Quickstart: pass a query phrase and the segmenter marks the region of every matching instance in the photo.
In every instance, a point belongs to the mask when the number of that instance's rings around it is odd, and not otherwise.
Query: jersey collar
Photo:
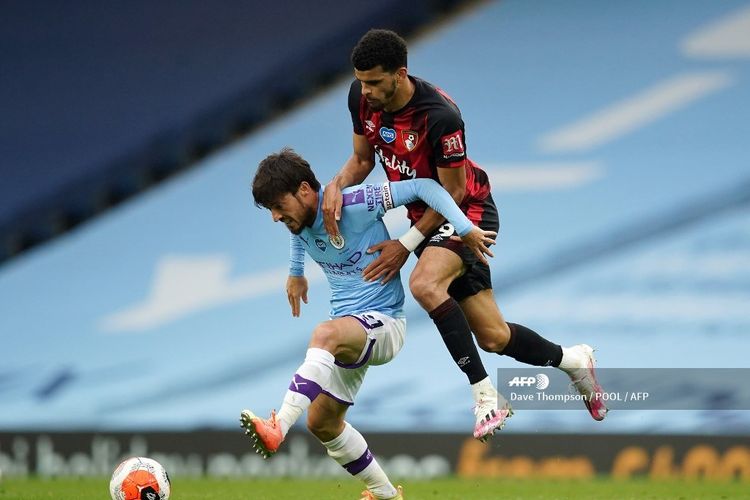
[[[315,220],[311,227],[309,228],[311,232],[318,233],[324,228],[323,220],[322,207],[324,189],[322,185],[318,193],[318,203]]]

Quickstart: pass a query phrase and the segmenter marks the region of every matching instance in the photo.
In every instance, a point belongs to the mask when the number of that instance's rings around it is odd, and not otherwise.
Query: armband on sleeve
[[[304,268],[305,250],[299,237],[290,234],[290,252],[289,275],[292,276],[304,276]]]

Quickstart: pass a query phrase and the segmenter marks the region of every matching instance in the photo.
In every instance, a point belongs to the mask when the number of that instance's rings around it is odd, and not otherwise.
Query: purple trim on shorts
[[[352,406],[355,404],[352,402],[346,401],[340,398],[325,390],[322,390],[322,394],[323,394],[331,398],[342,405]]]
[[[335,365],[342,368],[347,369],[356,369],[362,366],[367,363],[372,353],[372,350],[376,339],[372,338],[368,346],[364,356],[360,361],[355,363],[349,364],[340,363],[339,361],[334,360]]]
[[[295,373],[288,389],[293,392],[299,393],[307,397],[312,402],[323,390],[320,385],[313,381],[305,378]]]
[[[353,461],[343,465],[344,468],[352,475],[356,475],[362,471],[372,462],[374,458],[372,454],[368,447],[360,457]]]
[[[355,315],[347,315],[343,317],[351,317],[357,320],[363,327],[367,332],[371,329],[370,325],[363,320],[359,317]]]

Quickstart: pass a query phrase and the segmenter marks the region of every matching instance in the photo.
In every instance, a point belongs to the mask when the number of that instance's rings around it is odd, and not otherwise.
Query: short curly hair
[[[394,72],[400,68],[407,66],[407,45],[403,38],[393,31],[382,29],[371,29],[362,37],[354,48],[351,55],[351,62],[356,70],[365,71],[372,69],[379,65],[387,72]]]
[[[321,187],[308,162],[290,148],[286,147],[279,152],[270,155],[260,162],[252,183],[252,192],[256,206],[268,208],[286,194],[295,194],[303,182],[307,182],[316,193]]]

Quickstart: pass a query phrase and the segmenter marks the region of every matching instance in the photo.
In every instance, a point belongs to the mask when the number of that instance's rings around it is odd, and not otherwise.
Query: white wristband
[[[400,237],[399,240],[404,247],[410,252],[413,252],[426,237],[413,225],[409,230]]]

